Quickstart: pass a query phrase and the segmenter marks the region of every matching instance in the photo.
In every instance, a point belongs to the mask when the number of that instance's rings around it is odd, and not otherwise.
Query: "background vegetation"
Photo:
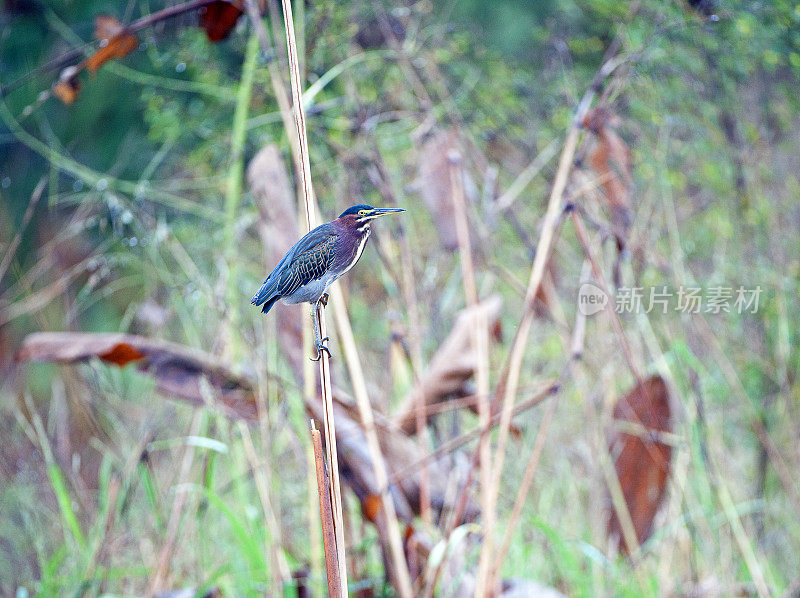
[[[313,182],[325,220],[352,204],[399,205],[409,211],[400,219],[380,221],[364,258],[342,283],[374,409],[391,417],[446,338],[466,302],[459,253],[445,241],[453,212],[436,185],[449,168],[424,170],[437,156],[425,140],[452,133],[461,152],[478,295],[501,295],[500,333],[489,349],[490,388],[496,390],[525,307],[524,292],[561,151],[579,104],[605,60],[620,60],[595,101],[614,115],[612,127],[630,150],[630,226],[620,274],[623,286],[763,288],[758,313],[620,314],[625,335],[642,373],[660,373],[670,384],[673,410],[672,467],[668,493],[651,537],[632,560],[619,555],[606,535],[607,502],[602,460],[613,405],[635,382],[608,314],[588,318],[582,357],[570,358],[585,251],[568,219],[558,233],[550,262],[551,293],[525,344],[518,401],[554,378],[561,384],[550,424],[542,406],[517,416],[497,504],[499,543],[535,439],[545,439],[538,470],[502,570],[502,577],[533,579],[569,595],[798,595],[800,541],[800,397],[798,337],[800,220],[800,7],[788,2],[473,1],[294,3],[306,102]],[[263,216],[244,171],[259,149],[274,143],[291,166],[289,139],[275,95],[273,67],[288,82],[282,23],[265,15],[274,51],[262,51],[245,15],[225,41],[212,44],[192,13],[142,30],[137,51],[81,78],[83,88],[70,106],[47,94],[60,72],[35,69],[77,47],[91,53],[95,15],[112,12],[124,24],[163,8],[159,2],[7,1],[2,16],[0,87],[33,73],[22,85],[3,94],[0,110],[0,411],[0,593],[7,595],[136,595],[167,588],[217,588],[226,596],[277,594],[290,585],[284,572],[312,568],[307,583],[316,594],[323,588],[303,389],[277,340],[279,324],[247,303],[275,262],[264,260]],[[257,395],[267,408],[259,426],[250,426],[210,408],[165,399],[148,375],[95,360],[75,366],[12,363],[28,332],[61,331],[134,332],[201,349],[258,381]],[[610,284],[617,252],[605,190],[589,158],[598,136],[583,128],[566,193],[589,224],[589,240]],[[354,495],[345,490],[352,586],[389,594],[376,529],[365,523]],[[427,449],[478,425],[471,411],[456,408],[430,421]],[[451,540],[464,548],[462,571],[475,570],[480,546],[471,533]],[[335,359],[333,381],[347,393],[353,385],[344,359]],[[438,525],[414,522],[434,545],[446,539]],[[419,360],[407,357],[399,339],[418,339]],[[415,301],[403,290],[402,269],[410,269]],[[510,208],[498,211],[494,203],[516,188]],[[472,444],[454,456],[454,468],[472,456]],[[160,572],[161,557],[171,536],[169,568]]]

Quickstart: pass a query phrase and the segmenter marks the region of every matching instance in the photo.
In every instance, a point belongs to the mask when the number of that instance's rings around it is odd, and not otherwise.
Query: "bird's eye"
[[[367,214],[367,210],[361,210],[358,212],[359,216],[365,216]]]

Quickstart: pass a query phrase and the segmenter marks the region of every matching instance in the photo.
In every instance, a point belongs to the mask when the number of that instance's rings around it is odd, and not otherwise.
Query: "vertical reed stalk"
[[[475,309],[476,319],[472,331],[472,345],[475,353],[478,414],[481,429],[489,429],[491,415],[488,397],[489,391],[488,344],[488,326],[486,320],[486,311],[479,308],[478,297],[473,265],[470,235],[464,195],[462,161],[458,152],[453,150],[448,157],[451,183],[451,190],[465,297],[469,307]],[[495,519],[495,506],[492,489],[490,439],[488,434],[482,434],[479,441],[478,456],[482,516],[483,538],[475,590],[477,596],[489,595],[493,593],[490,587],[490,569]]]
[[[323,405],[324,426],[326,437],[327,455],[331,471],[330,493],[332,506],[333,524],[336,541],[341,596],[347,596],[347,580],[342,510],[332,392],[331,388],[329,356],[323,350],[319,364]],[[298,139],[298,152],[305,205],[307,229],[311,230],[315,224],[314,195],[311,182],[309,152],[297,52],[291,2],[282,2],[289,64],[294,117]],[[323,305],[316,305],[320,338],[327,337]]]
[[[320,431],[315,428],[314,420],[311,420],[311,431],[314,454],[314,459],[319,496],[320,511],[322,526],[322,533],[325,555],[329,596],[340,596],[342,591],[335,532],[329,482],[325,466],[325,462]]]
[[[380,491],[383,512],[386,518],[387,531],[389,538],[389,546],[395,575],[394,584],[399,595],[403,598],[413,597],[410,578],[394,504],[389,488],[386,466],[380,446],[362,367],[357,352],[357,348],[340,287],[336,286],[331,291],[334,313],[349,370],[355,396],[367,440],[368,448],[377,484]]]

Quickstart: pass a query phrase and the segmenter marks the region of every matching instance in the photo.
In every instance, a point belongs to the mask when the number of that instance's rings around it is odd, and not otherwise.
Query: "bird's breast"
[[[341,255],[337,255],[337,270],[340,276],[349,271],[357,262],[360,258],[366,245],[366,243],[371,233],[371,229],[368,228],[363,234],[351,235],[341,244]]]

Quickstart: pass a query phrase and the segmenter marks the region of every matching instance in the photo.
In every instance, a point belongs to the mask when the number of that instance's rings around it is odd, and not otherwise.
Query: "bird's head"
[[[371,221],[386,214],[402,212],[406,210],[398,208],[377,208],[367,205],[361,204],[350,207],[339,216],[339,219],[348,225],[359,229],[369,225]]]

